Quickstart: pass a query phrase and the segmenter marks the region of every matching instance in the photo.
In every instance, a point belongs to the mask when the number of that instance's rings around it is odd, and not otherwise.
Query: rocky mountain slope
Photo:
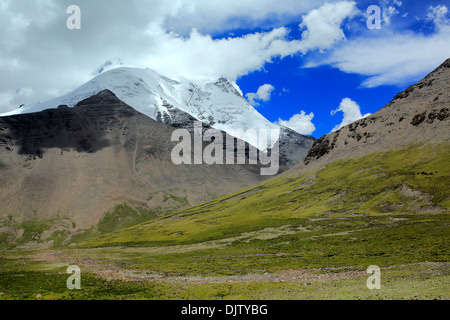
[[[396,95],[390,103],[374,114],[344,127],[317,140],[302,163],[297,165],[297,169],[308,170],[313,167],[319,167],[337,160],[358,157],[372,153],[405,146],[411,143],[423,141],[430,143],[448,141],[450,137],[450,59],[447,60],[422,80]]]
[[[104,90],[71,108],[63,106],[38,112],[0,118],[0,232],[11,240],[21,236],[29,230],[24,226],[31,221],[38,222],[46,221],[45,233],[27,238],[37,240],[59,230],[75,233],[96,224],[106,212],[113,210],[118,205],[125,204],[132,208],[157,215],[168,211],[206,201],[267,179],[260,175],[260,165],[175,165],[171,160],[171,151],[178,142],[171,142],[171,136],[175,128],[145,116],[120,100],[110,91]]]

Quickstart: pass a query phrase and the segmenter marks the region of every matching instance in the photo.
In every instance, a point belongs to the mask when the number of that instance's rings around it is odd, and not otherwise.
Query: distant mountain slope
[[[216,129],[229,133],[238,138],[251,143],[247,136],[233,130],[241,129],[243,133],[249,129],[280,130],[281,153],[283,157],[284,164],[292,166],[300,161],[305,156],[315,139],[311,137],[306,137],[285,127],[278,125],[267,120],[245,100],[236,84],[224,78],[220,78],[214,81],[195,81],[182,78],[174,80],[161,75],[150,69],[118,68],[101,74],[75,90],[65,95],[43,103],[27,105],[3,115],[14,115],[38,112],[44,110],[57,108],[61,105],[72,107],[80,101],[88,98],[103,90],[110,90],[121,100],[138,111],[154,120],[178,127],[189,125],[192,121],[186,122],[186,118],[192,118],[202,122]],[[256,146],[265,150],[266,146]]]
[[[267,178],[260,175],[260,165],[174,165],[171,160],[171,151],[178,142],[171,142],[171,135],[175,128],[156,121],[138,112],[118,99],[112,92],[105,90],[94,96],[82,101],[72,108],[61,107],[40,112],[0,118],[0,233],[18,236],[25,230],[23,224],[29,221],[48,221],[52,227],[46,225],[44,229],[47,236],[56,230],[80,231],[97,223],[104,213],[121,204],[157,213],[203,202],[262,181]]]

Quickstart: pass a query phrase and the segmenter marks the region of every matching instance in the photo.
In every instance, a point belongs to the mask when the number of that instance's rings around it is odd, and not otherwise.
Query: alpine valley
[[[391,102],[375,113],[315,140],[269,122],[246,102],[236,84],[223,78],[213,81],[171,80],[152,71],[123,68],[104,73],[71,93],[45,103],[26,106],[0,118],[0,207],[2,249],[0,283],[1,299],[230,299],[449,299],[450,127],[450,62],[449,58],[422,80],[396,95]],[[176,128],[189,128],[196,119],[225,133],[237,128],[280,129],[280,174],[270,178],[259,175],[260,165],[216,165],[176,166],[170,162],[171,134]],[[79,265],[83,271],[83,290],[66,290],[67,265]],[[379,266],[381,271],[381,290],[368,290],[368,266]]]

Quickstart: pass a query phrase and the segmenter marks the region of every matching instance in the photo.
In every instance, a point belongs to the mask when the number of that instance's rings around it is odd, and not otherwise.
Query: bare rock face
[[[316,140],[314,137],[304,136],[286,127],[281,126],[279,143],[280,163],[281,164],[289,168],[294,166],[305,158],[312,146]]]
[[[448,141],[450,137],[450,112],[450,58],[422,80],[396,95],[390,103],[374,114],[344,127],[319,139],[315,142],[302,163],[296,168],[319,166],[341,159],[358,157],[375,152],[398,148],[416,142],[425,142],[430,143]]]

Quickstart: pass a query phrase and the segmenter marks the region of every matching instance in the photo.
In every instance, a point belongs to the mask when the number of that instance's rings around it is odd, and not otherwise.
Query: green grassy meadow
[[[118,216],[122,222],[128,209],[125,205],[104,217],[93,233],[74,238],[70,246],[53,248],[52,253],[58,259],[36,259],[36,255],[46,252],[0,251],[0,299],[92,299],[450,299],[449,261],[450,219],[450,143],[437,145],[416,144],[408,147],[370,155],[357,159],[337,161],[319,170],[305,174],[283,175],[258,185],[203,204],[162,216],[152,216],[136,211],[136,215],[151,219],[136,225],[116,229]],[[71,263],[82,268],[82,290],[67,290],[65,269]],[[379,265],[382,273],[382,289],[368,290],[366,268],[371,265]],[[143,273],[156,274],[136,281],[132,278]],[[104,270],[114,270],[110,275]]]

